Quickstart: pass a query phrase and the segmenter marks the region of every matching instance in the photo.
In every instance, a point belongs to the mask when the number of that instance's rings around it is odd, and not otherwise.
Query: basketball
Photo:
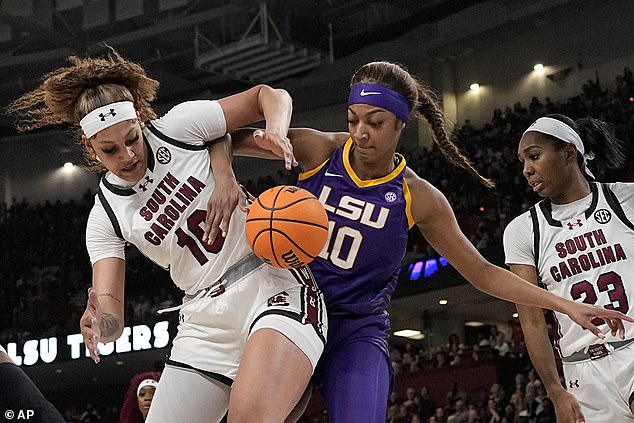
[[[328,220],[326,212],[323,206],[315,196],[307,190],[294,186],[283,185],[274,187],[265,191],[255,199],[248,212],[246,222],[246,235],[247,241],[256,255],[270,265],[280,268],[296,268],[306,265],[319,255],[326,242],[328,235]]]

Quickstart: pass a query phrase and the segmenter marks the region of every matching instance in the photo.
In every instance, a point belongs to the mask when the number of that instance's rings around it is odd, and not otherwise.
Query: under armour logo
[[[139,184],[139,188],[143,190],[143,192],[147,191],[147,185],[151,183],[153,183],[153,179],[148,176],[145,177],[145,182]]]
[[[579,388],[579,380],[577,379],[575,380],[569,380],[569,386],[571,389],[574,388]]]
[[[100,113],[99,115],[101,119],[101,121],[105,121],[105,118],[109,116],[116,116],[116,114],[115,109],[111,108],[109,113],[103,114],[105,113]]]
[[[567,223],[569,230],[573,230],[574,225],[575,226],[579,226],[579,227],[583,226],[581,219],[577,219],[576,223],[569,222]]]

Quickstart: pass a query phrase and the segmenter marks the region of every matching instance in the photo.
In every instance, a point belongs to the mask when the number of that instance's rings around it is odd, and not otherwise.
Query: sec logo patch
[[[158,162],[164,165],[170,162],[172,157],[170,152],[168,148],[164,147],[160,147],[157,151],[156,154],[156,158]]]
[[[611,219],[611,213],[609,210],[605,209],[601,209],[594,212],[594,219],[599,223],[604,224],[608,223]]]

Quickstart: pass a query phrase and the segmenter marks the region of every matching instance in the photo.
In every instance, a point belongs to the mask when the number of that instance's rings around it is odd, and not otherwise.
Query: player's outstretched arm
[[[529,355],[534,366],[547,392],[555,407],[558,422],[571,423],[585,422],[579,402],[561,385],[556,365],[553,349],[549,338],[543,309],[534,307],[517,304],[517,309]],[[537,277],[534,266],[522,265],[510,265],[511,272],[537,286]]]
[[[449,203],[441,192],[427,182],[419,178],[410,170],[406,176],[412,197],[412,212],[416,223],[422,234],[435,250],[449,261],[458,272],[476,288],[490,295],[512,302],[554,310],[567,314],[570,318],[599,337],[604,337],[599,328],[591,322],[596,316],[606,321],[613,333],[618,332],[624,338],[624,329],[622,321],[634,322],[634,319],[616,311],[581,303],[574,302],[557,296],[534,285],[508,271],[490,263],[482,256],[461,231]]]
[[[247,199],[244,191],[236,179],[231,163],[232,156],[231,145],[231,136],[227,133],[225,136],[213,142],[209,149],[212,171],[214,175],[215,187],[207,203],[207,211],[203,236],[203,242],[207,242],[211,246],[220,232],[224,238],[228,233],[231,217],[236,207],[240,207],[243,212],[247,213]]]
[[[295,144],[301,157],[301,162],[303,170],[309,170],[317,166],[327,159],[335,148],[344,143],[349,134],[344,133],[328,133],[306,128],[291,128],[288,132],[288,138],[275,131],[252,128],[242,128],[234,131],[229,135],[214,142],[210,148],[211,163],[216,185],[207,205],[207,212],[203,237],[203,241],[212,244],[221,231],[225,236],[229,225],[231,215],[237,204],[246,212],[246,198],[236,180],[231,164],[231,160],[234,155],[268,159],[285,159],[286,168],[290,169],[289,163],[295,166],[299,165],[294,156]]]
[[[124,323],[124,297],[125,261],[118,258],[105,258],[96,262],[93,266],[93,286],[89,289],[86,308],[80,320],[80,330],[85,344],[89,351],[91,357],[96,363],[100,362],[98,343],[106,343],[118,339],[122,334]]]

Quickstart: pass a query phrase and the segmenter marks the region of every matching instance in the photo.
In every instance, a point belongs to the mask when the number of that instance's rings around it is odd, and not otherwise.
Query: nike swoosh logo
[[[374,95],[381,95],[381,92],[372,92],[370,91],[366,92],[363,88],[359,94],[359,95],[363,97],[363,96]]]
[[[343,175],[330,173],[331,172],[326,171],[325,174],[325,176],[336,177],[343,177]]]

